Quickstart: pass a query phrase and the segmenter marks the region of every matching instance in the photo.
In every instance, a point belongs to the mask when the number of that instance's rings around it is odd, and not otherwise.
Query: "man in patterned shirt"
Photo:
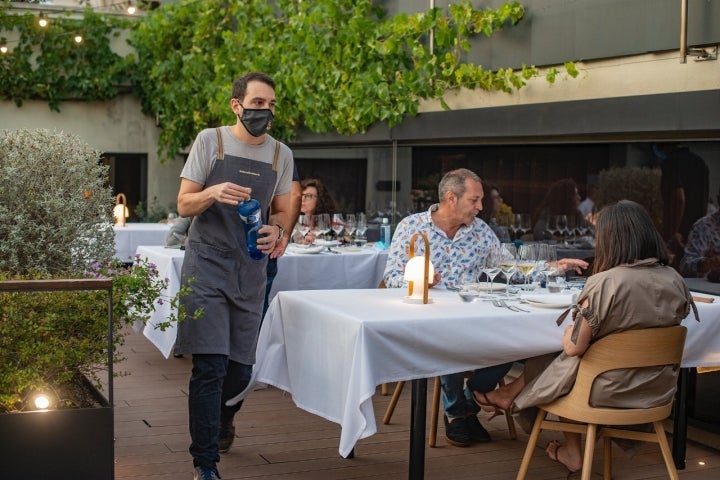
[[[472,171],[463,168],[447,172],[438,184],[439,203],[431,206],[429,210],[406,217],[398,224],[392,240],[384,274],[384,281],[387,287],[405,287],[403,275],[405,266],[409,260],[409,243],[413,234],[422,232],[427,236],[431,251],[430,258],[435,270],[431,285],[454,288],[461,284],[465,273],[478,274],[491,247],[501,248],[501,243],[491,228],[477,216],[482,209],[482,199],[484,195],[480,178]],[[479,409],[472,399],[471,393],[464,388],[464,373],[441,376],[446,437],[449,444],[464,447],[476,442],[490,442],[492,437],[480,423],[477,416]],[[492,391],[511,368],[510,363],[474,370],[471,380],[476,389],[480,384]],[[564,269],[573,268],[578,272],[588,264],[582,260],[566,259],[558,262],[558,266]],[[415,251],[420,256],[424,251],[424,242],[416,242]]]
[[[439,183],[439,204],[432,205],[428,211],[408,216],[398,224],[391,243],[384,275],[386,287],[401,287],[405,285],[403,277],[404,268],[409,259],[409,242],[413,234],[420,232],[425,233],[429,241],[431,253],[430,257],[435,269],[435,275],[431,286],[454,287],[458,286],[465,271],[477,271],[492,246],[501,247],[500,242],[490,227],[476,216],[482,208],[483,191],[480,178],[472,171],[465,169],[449,171]],[[441,376],[446,438],[449,444],[464,447],[476,442],[487,442],[491,440],[489,433],[480,423],[477,416],[480,408],[464,393],[464,373]],[[484,382],[492,390],[511,368],[512,363],[476,370],[473,374],[473,383]],[[424,251],[423,242],[417,242],[415,253],[421,255]]]

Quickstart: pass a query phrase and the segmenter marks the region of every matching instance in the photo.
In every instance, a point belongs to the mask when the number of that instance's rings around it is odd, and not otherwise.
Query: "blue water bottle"
[[[248,252],[251,258],[255,260],[260,260],[265,257],[265,254],[257,248],[258,230],[263,226],[261,214],[261,208],[260,204],[256,199],[251,199],[238,203],[237,210],[238,214],[244,223],[244,227]]]

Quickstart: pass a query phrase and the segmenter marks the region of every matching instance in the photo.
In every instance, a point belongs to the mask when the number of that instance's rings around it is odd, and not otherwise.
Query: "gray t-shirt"
[[[214,128],[205,129],[199,133],[192,147],[187,161],[180,176],[188,180],[204,185],[217,160],[218,150],[217,134]],[[264,143],[257,145],[252,145],[241,141],[232,134],[226,125],[220,128],[222,134],[223,148],[225,154],[237,157],[246,158],[267,163],[272,163],[274,158],[276,140],[268,134]],[[285,144],[280,143],[278,161],[277,178],[274,195],[280,195],[290,192],[294,164],[292,152]]]

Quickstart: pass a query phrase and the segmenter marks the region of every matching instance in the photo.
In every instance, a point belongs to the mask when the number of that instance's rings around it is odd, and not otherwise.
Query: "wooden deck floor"
[[[339,426],[295,407],[290,396],[270,386],[249,396],[235,421],[237,438],[230,452],[223,455],[219,467],[223,480],[256,478],[269,480],[338,479],[406,479],[408,475],[409,387],[404,392],[390,426],[382,425],[381,419],[390,397],[377,394],[374,401],[379,433],[358,442],[354,459],[342,459],[338,453]],[[124,347],[127,360],[116,368],[131,374],[115,380],[115,455],[116,459],[115,478],[119,480],[172,480],[192,478],[192,460],[187,450],[189,443],[186,394],[190,367],[190,359],[165,359],[141,334],[130,334]],[[527,436],[520,431],[518,440],[509,440],[504,418],[498,417],[488,423],[486,416],[481,415],[481,421],[493,435],[494,442],[465,448],[457,448],[445,444],[442,424],[438,433],[438,447],[426,450],[425,479],[457,480],[482,478],[493,480],[514,479],[525,447]],[[653,445],[643,445],[638,454],[629,459],[617,449],[613,455],[615,480],[632,480],[668,478],[658,448]],[[686,469],[679,472],[683,480],[720,478],[720,452],[689,442]],[[539,448],[530,467],[529,479],[566,479],[567,471],[547,458]],[[602,478],[601,455],[596,451],[593,478]],[[538,445],[543,445],[560,434],[546,433]]]

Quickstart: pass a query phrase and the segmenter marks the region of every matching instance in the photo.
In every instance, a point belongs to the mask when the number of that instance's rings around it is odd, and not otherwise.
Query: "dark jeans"
[[[509,371],[513,365],[512,361],[509,363],[487,367],[475,370],[467,381],[467,388],[464,388],[465,378],[463,372],[449,375],[441,376],[442,394],[443,407],[449,419],[454,418],[463,417],[470,414],[479,412],[479,408],[472,398],[472,390],[476,390],[482,392],[487,392],[493,390],[497,387],[498,383]]]
[[[225,406],[225,401],[235,396],[245,389],[249,383],[253,367],[229,360],[226,355],[206,354],[197,354],[192,357],[193,368],[189,384],[189,393],[188,400],[190,435],[192,441],[189,450],[193,458],[193,466],[214,467],[220,461],[218,442],[221,421],[232,422],[235,413],[240,409],[242,402],[231,407]]]

